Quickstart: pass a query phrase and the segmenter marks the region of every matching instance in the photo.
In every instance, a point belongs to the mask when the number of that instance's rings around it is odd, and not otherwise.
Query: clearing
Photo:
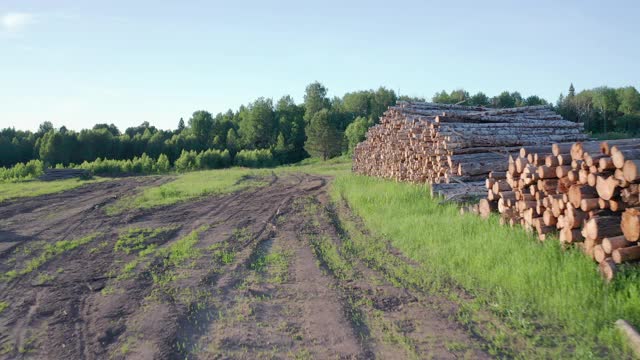
[[[163,190],[176,177],[162,176],[127,178],[87,184],[62,192],[0,202],[0,359],[27,358],[77,359],[132,358],[150,359],[291,358],[327,358],[350,359],[392,358],[483,359],[505,354],[457,320],[459,308],[450,296],[436,295],[408,279],[416,265],[380,239],[363,242],[370,236],[345,204],[332,201],[327,188],[331,177],[296,173],[294,168],[276,173],[263,171],[254,176],[239,176],[232,193],[202,192],[186,201],[154,201],[145,207],[139,195],[155,191],[163,198],[177,195]],[[407,278],[398,275],[402,269]]]

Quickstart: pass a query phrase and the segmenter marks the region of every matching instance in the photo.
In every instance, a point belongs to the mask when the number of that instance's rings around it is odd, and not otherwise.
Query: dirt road
[[[455,306],[446,300],[395,284],[386,275],[359,257],[345,256],[340,216],[327,199],[327,177],[297,174],[284,177],[271,176],[267,186],[227,195],[210,197],[149,210],[135,210],[108,217],[103,208],[120,197],[133,195],[139,187],[157,185],[170,179],[163,177],[131,178],[89,185],[62,193],[0,203],[0,216],[0,302],[0,358],[85,359],[123,358],[144,359],[200,359],[315,358],[321,359],[488,358],[482,344],[454,321]]]

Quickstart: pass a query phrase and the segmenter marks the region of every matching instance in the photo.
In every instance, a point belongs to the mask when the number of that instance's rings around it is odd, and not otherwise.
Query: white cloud
[[[0,19],[0,26],[5,30],[9,32],[13,32],[18,31],[22,29],[28,25],[34,22],[34,17],[32,14],[26,13],[11,12],[3,15]]]

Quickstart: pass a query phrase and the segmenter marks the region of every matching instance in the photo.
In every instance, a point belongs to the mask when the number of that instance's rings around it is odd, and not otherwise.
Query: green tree
[[[449,102],[453,104],[457,104],[468,105],[467,103],[470,97],[469,93],[463,89],[459,89],[451,92],[449,96]]]
[[[442,90],[441,92],[436,92],[432,98],[432,102],[435,103],[441,103],[446,104],[451,103],[451,101],[449,95],[446,90]]]
[[[65,148],[65,136],[61,133],[54,130],[50,130],[41,138],[39,153],[40,159],[52,165],[60,163],[68,163],[69,161],[70,149]]]
[[[527,97],[524,101],[524,106],[547,105],[547,101],[535,95],[534,95]]]
[[[41,137],[42,136],[52,130],[54,130],[53,124],[49,121],[45,121],[39,125],[38,133]]]
[[[358,91],[356,92],[347,93],[343,96],[342,105],[342,111],[349,113],[354,119],[359,116],[368,116],[370,113],[370,109],[372,100],[372,96],[371,92],[367,91]]]
[[[310,84],[306,87],[304,99],[305,113],[304,118],[308,125],[315,114],[323,109],[328,109],[330,103],[327,97],[327,89],[320,83],[316,81],[316,82]]]
[[[228,130],[228,131],[226,139],[226,147],[232,155],[235,155],[238,150],[240,149],[239,138],[235,130],[235,129],[232,128]]]
[[[324,160],[339,155],[342,147],[342,136],[331,120],[331,113],[326,109],[322,109],[314,115],[306,129],[307,139],[305,143],[305,150],[311,155],[315,157],[320,157]]]
[[[156,171],[160,173],[164,173],[169,171],[170,169],[170,162],[168,157],[164,154],[160,154],[156,163]]]
[[[184,118],[180,118],[178,124],[177,131],[178,133],[182,132],[185,128],[185,123],[183,119]]]
[[[97,124],[93,126],[93,130],[105,129],[110,132],[113,136],[118,136],[121,134],[119,129],[118,129],[116,125],[112,124],[109,124],[104,123],[100,124]]]
[[[201,148],[206,148],[210,144],[211,138],[211,134],[213,127],[213,119],[212,114],[207,111],[200,110],[193,113],[192,117],[189,121],[189,126],[193,134],[199,142]]]
[[[357,144],[365,140],[365,136],[368,129],[373,123],[372,121],[367,119],[363,117],[357,117],[346,129],[345,134],[348,144],[348,153],[351,154],[355,148]]]
[[[512,94],[507,91],[503,91],[502,93],[497,96],[493,98],[492,102],[495,107],[500,108],[508,108],[515,107],[516,105],[516,100],[512,95]]]
[[[250,149],[260,149],[270,147],[274,141],[275,117],[274,118],[273,104],[271,99],[259,98],[249,106],[248,116],[241,122],[239,132],[244,144]]]
[[[304,143],[306,138],[305,131],[305,123],[304,116],[305,110],[303,106],[296,105],[291,96],[284,96],[276,103],[276,109],[277,127],[279,131],[279,135],[282,134],[285,142],[286,153],[285,160],[279,159],[282,163],[299,161],[308,155],[304,149]],[[279,136],[275,143],[278,145],[280,139]]]
[[[603,132],[607,132],[609,128],[608,124],[613,116],[615,116],[620,104],[618,101],[617,95],[615,90],[611,88],[607,87],[600,87],[595,89],[594,88],[593,104],[594,108],[600,110],[603,117],[602,125]]]
[[[617,95],[619,102],[619,106],[618,111],[626,115],[634,114],[640,112],[640,94],[635,87],[630,86],[622,88],[616,90]]]
[[[370,106],[370,110],[371,112],[369,117],[376,123],[380,120],[379,119],[388,108],[388,107],[396,104],[397,97],[394,91],[387,89],[383,87],[379,87],[373,95],[373,99]]]
[[[468,105],[475,106],[486,106],[490,105],[490,100],[487,95],[486,96],[483,92],[479,92],[470,97],[470,98],[468,102]]]

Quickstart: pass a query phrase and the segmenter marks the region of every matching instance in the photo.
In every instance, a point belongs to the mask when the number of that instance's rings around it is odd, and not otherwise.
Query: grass
[[[248,188],[261,186],[267,184],[262,179],[270,174],[270,170],[254,170],[242,168],[199,171],[182,174],[177,176],[176,180],[156,187],[147,187],[139,195],[119,200],[115,203],[106,207],[107,214],[112,215],[120,213],[128,209],[141,208],[150,208],[172,204],[208,195],[229,193]]]
[[[54,243],[46,245],[40,255],[28,261],[23,269],[19,270],[12,270],[4,274],[4,278],[7,280],[12,280],[18,276],[25,275],[39,268],[44,264],[55,257],[63,253],[74,249],[80,246],[88,243],[96,238],[101,233],[96,233],[74,240],[62,240]]]
[[[0,301],[0,313],[1,313],[10,306],[9,305],[9,304],[3,301]]]
[[[487,307],[515,321],[534,321],[559,327],[559,332],[568,336],[558,336],[558,342],[566,342],[572,353],[564,357],[588,358],[602,356],[627,356],[619,336],[613,326],[615,320],[622,318],[640,326],[640,275],[630,271],[610,285],[603,283],[593,262],[575,250],[562,251],[557,241],[550,241],[540,244],[522,230],[500,226],[496,217],[486,221],[472,215],[460,216],[455,205],[439,205],[437,200],[430,198],[428,188],[353,175],[336,178],[332,191],[333,199],[345,199],[354,212],[362,218],[366,226],[375,234],[389,239],[393,245],[426,270],[428,286],[432,289],[444,289],[456,284],[484,300]]]
[[[15,198],[32,197],[65,191],[87,184],[98,182],[107,181],[105,178],[95,178],[97,179],[90,180],[70,179],[55,181],[36,181],[12,182],[0,183],[0,202]]]
[[[160,255],[165,257],[165,266],[173,266],[175,267],[180,266],[189,259],[195,259],[201,255],[201,250],[195,247],[199,240],[200,233],[206,230],[209,227],[205,225],[193,231],[184,237],[178,240],[167,248],[163,248],[160,252]]]
[[[156,245],[150,242],[164,233],[170,232],[176,230],[178,227],[163,227],[155,229],[145,228],[130,228],[120,234],[114,247],[114,251],[120,251],[129,254],[134,251],[138,251],[140,255],[150,253]]]
[[[342,156],[325,161],[323,161],[317,158],[309,158],[297,163],[285,166],[281,166],[274,169],[277,174],[282,174],[298,172],[299,173],[307,173],[332,176],[345,175],[349,173],[351,169],[351,158],[348,156]]]
[[[255,258],[250,265],[251,269],[259,273],[267,273],[268,277],[266,279],[267,283],[282,284],[288,280],[290,262],[293,255],[292,251],[283,249],[279,247],[274,247],[268,251],[261,249],[255,254]]]

